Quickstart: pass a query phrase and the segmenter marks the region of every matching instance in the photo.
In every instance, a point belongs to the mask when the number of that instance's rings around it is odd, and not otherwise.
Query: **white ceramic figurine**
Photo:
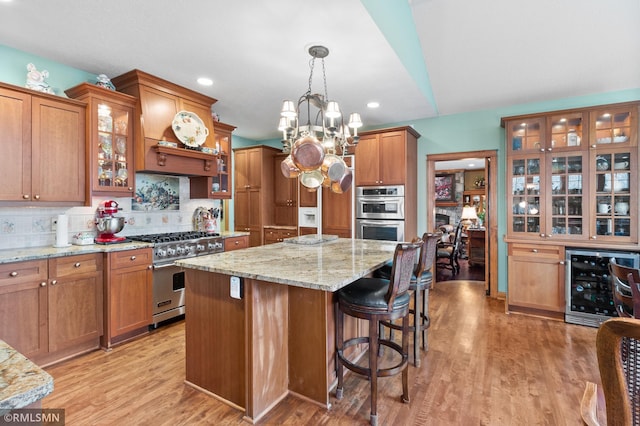
[[[39,71],[36,68],[34,64],[30,63],[27,66],[28,73],[27,74],[26,87],[30,89],[46,93],[55,94],[54,90],[53,90],[45,80],[49,76],[49,72],[47,70]]]

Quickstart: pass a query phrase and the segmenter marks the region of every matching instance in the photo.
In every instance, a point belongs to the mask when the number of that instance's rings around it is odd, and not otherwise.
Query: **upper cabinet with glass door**
[[[602,148],[628,146],[637,146],[638,126],[638,103],[631,103],[629,104],[620,104],[609,106],[600,107],[591,111],[591,139],[590,144],[591,148]]]
[[[90,159],[88,170],[89,183],[92,193],[103,195],[126,196],[132,196],[134,189],[133,150],[133,114],[137,98],[125,94],[113,91],[87,83],[83,83],[65,91],[68,96],[87,102],[87,140]]]
[[[545,125],[545,121],[544,117],[540,118],[533,118],[511,121],[507,122],[507,132],[509,144],[508,147],[510,152],[515,153],[543,152],[546,150]]]
[[[515,238],[546,240],[576,240],[598,242],[631,243],[638,241],[638,178],[637,174],[638,102],[619,104],[504,118],[503,123],[506,130],[507,158],[507,175],[508,237]]]

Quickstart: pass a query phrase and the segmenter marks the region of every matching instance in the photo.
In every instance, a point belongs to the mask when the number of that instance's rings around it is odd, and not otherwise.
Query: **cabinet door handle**
[[[545,149],[544,148],[540,148],[540,152],[545,152]]]
[[[148,265],[147,269],[150,270],[154,267],[152,265]]]
[[[23,197],[23,199],[28,199],[31,197],[27,194],[24,194]]]
[[[596,235],[592,235],[591,238],[591,239],[595,239],[593,240],[597,239],[597,236]]]
[[[34,197],[34,199],[39,200],[40,198],[40,196],[36,194]]]
[[[74,265],[75,268],[79,268],[81,265],[81,263],[80,262],[76,262]]]
[[[56,285],[57,284],[57,280],[52,280],[51,283],[51,285]]]
[[[46,285],[46,282],[42,282],[38,285],[40,285],[40,287],[46,287],[47,283]]]
[[[535,249],[530,250],[534,253],[538,253],[538,251],[539,250]]]
[[[542,233],[540,235],[541,238],[545,238],[546,236],[546,234]]]
[[[18,276],[18,272],[14,271],[12,271],[9,275],[12,277],[16,277]]]
[[[135,261],[136,260],[136,256],[131,256],[130,259],[131,261]]]
[[[130,191],[133,191],[133,187],[128,187],[129,192]]]
[[[547,151],[551,152],[553,149],[554,148],[549,147],[551,148],[547,148]]]
[[[239,245],[239,241],[235,241],[234,243],[235,245]]]
[[[565,261],[559,261],[559,265],[565,265]]]
[[[592,148],[597,148],[597,145],[596,144],[592,144],[591,147]]]

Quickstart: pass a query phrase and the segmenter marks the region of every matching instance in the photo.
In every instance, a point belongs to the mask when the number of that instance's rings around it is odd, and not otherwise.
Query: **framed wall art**
[[[456,204],[455,185],[455,174],[437,174],[435,177],[435,200],[438,205]]]

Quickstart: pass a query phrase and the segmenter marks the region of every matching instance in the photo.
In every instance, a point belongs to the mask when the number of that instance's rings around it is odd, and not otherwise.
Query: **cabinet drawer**
[[[27,282],[42,281],[46,281],[48,277],[48,269],[46,260],[38,260],[36,261],[29,261],[4,264],[0,264],[0,286],[6,285],[21,284]]]
[[[563,247],[557,246],[536,245],[530,244],[510,244],[508,256],[525,257],[529,258],[546,259],[563,260],[564,256],[564,252]]]
[[[111,269],[116,269],[144,265],[152,265],[152,248],[144,248],[146,249],[141,249],[121,251],[110,253]]]
[[[59,278],[77,274],[81,274],[90,273],[102,270],[103,257],[103,253],[95,253],[97,254],[92,254],[55,258],[49,260],[50,276]]]
[[[239,237],[232,237],[224,239],[224,250],[229,251],[241,249],[248,247],[248,236],[241,236]]]

